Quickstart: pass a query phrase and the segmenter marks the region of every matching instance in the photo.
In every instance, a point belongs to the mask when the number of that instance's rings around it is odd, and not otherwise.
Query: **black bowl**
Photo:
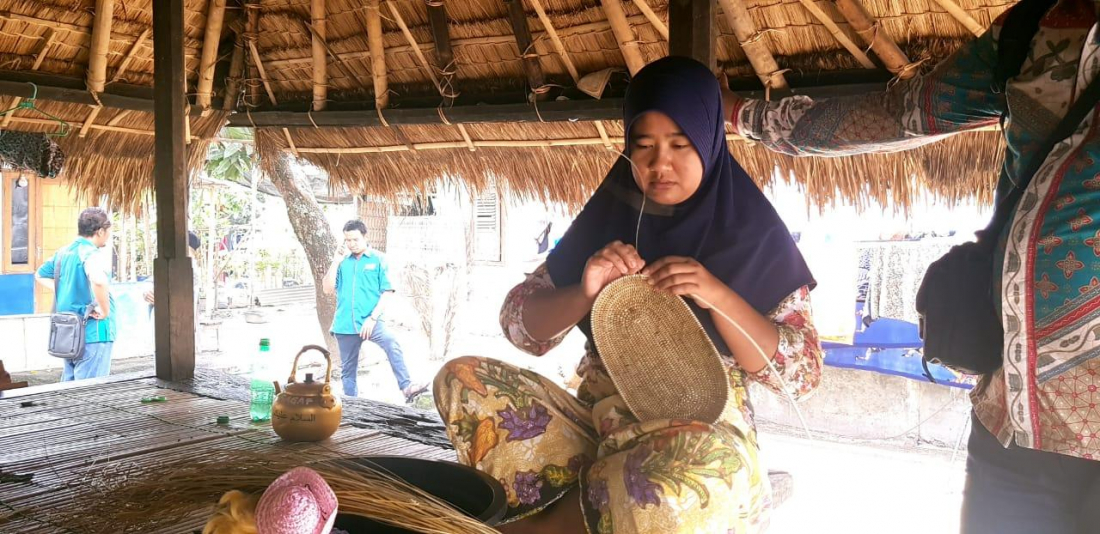
[[[356,464],[371,468],[380,468],[439,498],[472,517],[490,526],[498,523],[507,511],[506,493],[500,483],[488,475],[470,467],[451,462],[427,460],[400,456],[369,456],[371,457],[341,459],[339,464],[352,466]],[[412,532],[407,530],[379,523],[359,515],[338,513],[334,526],[351,534],[395,534]]]

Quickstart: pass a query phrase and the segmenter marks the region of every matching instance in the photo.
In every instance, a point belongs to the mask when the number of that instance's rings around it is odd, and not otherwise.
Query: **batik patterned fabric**
[[[727,357],[727,369],[731,384],[730,404],[714,425],[684,420],[639,421],[625,405],[597,354],[589,350],[577,369],[583,380],[576,397],[538,374],[487,358],[465,357],[448,362],[435,379],[435,400],[460,460],[499,479],[508,492],[508,522],[537,513],[578,485],[588,532],[600,534],[650,532],[748,533],[762,531],[767,522],[771,494],[765,470],[758,463],[755,431],[746,386],[750,378],[772,389],[782,388],[780,380],[770,371],[746,375]],[[784,301],[770,316],[780,331],[780,347],[775,357],[776,368],[796,398],[811,391],[820,381],[822,354],[809,310],[808,288],[803,288]],[[561,342],[566,332],[547,342],[538,342],[528,335],[522,321],[523,304],[532,292],[555,287],[542,266],[509,294],[500,316],[506,336],[520,349],[540,356]]]
[[[996,268],[1005,334],[1004,369],[986,377],[972,395],[979,420],[1004,443],[1087,458],[1100,458],[1100,379],[1100,319],[1100,137],[1095,112],[1083,121],[1075,133],[1054,148],[1030,183],[1001,237],[1000,258]],[[1006,164],[998,184],[998,199],[1012,187],[1014,177],[1027,168],[1033,155],[1100,69],[1096,8],[1090,0],[1060,0],[1043,18],[1020,74],[1009,82],[1005,92],[991,90],[1001,20],[989,32],[967,44],[928,75],[899,82],[879,98],[855,97],[816,101],[798,96],[773,103],[751,101],[734,111],[733,122],[742,135],[757,139],[772,149],[792,155],[840,155],[911,148],[957,132],[995,125],[1005,115]]]

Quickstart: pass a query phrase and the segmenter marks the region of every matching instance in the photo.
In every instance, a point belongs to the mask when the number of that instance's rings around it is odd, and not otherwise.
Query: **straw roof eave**
[[[446,3],[446,40],[455,63],[439,65],[439,34],[433,31],[424,1],[380,0],[376,12],[370,0],[327,0],[323,29],[303,0],[227,0],[224,27],[209,39],[206,32],[210,6],[219,2],[186,0],[185,46],[188,92],[196,91],[204,47],[215,46],[214,106],[224,99],[226,86],[240,86],[243,98],[229,97],[240,117],[259,116],[271,109],[304,109],[322,95],[321,103],[375,117],[376,87],[387,87],[387,110],[431,105],[457,93],[456,106],[524,101],[533,67],[543,76],[551,96],[562,94],[576,101],[589,98],[576,90],[579,78],[611,68],[624,73],[612,76],[604,97],[620,96],[627,66],[632,60],[651,61],[668,53],[668,43],[653,22],[668,21],[666,1],[645,0],[651,14],[632,1],[623,1],[621,19],[635,39],[625,44],[599,0],[529,0],[523,4],[533,44],[521,55],[505,3],[494,0],[474,0]],[[432,124],[373,126],[258,128],[255,142],[262,157],[293,153],[326,170],[334,183],[369,195],[388,196],[424,188],[438,178],[460,180],[476,190],[495,183],[522,197],[580,205],[613,162],[623,127],[611,116],[600,122],[454,124],[443,114]],[[1012,0],[858,0],[863,16],[873,18],[875,39],[885,39],[915,68],[897,67],[878,44],[864,41],[850,12],[808,0],[747,1],[746,18],[729,18],[721,10],[715,20],[717,62],[736,88],[762,87],[760,65],[772,59],[783,84],[850,84],[930,70],[1011,5]],[[731,139],[730,150],[762,185],[770,184],[776,170],[799,181],[811,202],[823,207],[842,200],[864,205],[872,201],[903,207],[925,190],[952,201],[974,198],[988,202],[1000,157],[998,132],[961,134],[915,151],[839,158],[795,158],[773,154],[759,145]],[[152,85],[152,0],[116,0],[109,37],[100,49],[93,38],[94,6],[85,0],[0,0],[0,69],[80,79],[88,76],[97,49],[103,52],[108,97],[112,84]],[[86,196],[108,195],[116,205],[134,208],[151,185],[152,119],[149,113],[40,100],[42,107],[72,123],[84,135],[73,135],[60,142],[68,155],[65,176]],[[211,139],[225,122],[226,113],[209,113],[191,118],[191,164],[197,170]],[[20,110],[0,128],[43,132],[52,126]],[[314,68],[314,42],[321,42],[326,69],[320,82]],[[243,72],[230,72],[234,41],[239,47]],[[746,30],[752,30],[751,44],[739,45]],[[864,55],[883,61],[869,66]],[[0,107],[13,99],[0,97]]]

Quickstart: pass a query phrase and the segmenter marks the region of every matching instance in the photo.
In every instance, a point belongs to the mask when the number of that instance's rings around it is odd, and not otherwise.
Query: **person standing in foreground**
[[[88,309],[92,308],[87,322],[84,351],[82,357],[64,360],[61,382],[101,377],[110,375],[111,354],[116,331],[113,313],[114,304],[109,292],[109,286],[111,274],[110,251],[104,249],[111,241],[111,221],[106,211],[97,206],[83,210],[78,219],[78,237],[73,243],[59,250],[39,268],[36,274],[36,281],[55,290],[56,310],[84,315]]]
[[[348,221],[343,228],[345,246],[351,255],[337,254],[323,281],[323,289],[326,295],[336,294],[336,309],[330,331],[336,339],[341,353],[343,387],[345,395],[357,396],[357,375],[360,349],[364,340],[369,340],[383,349],[407,402],[411,402],[427,389],[427,384],[413,384],[406,366],[400,345],[385,325],[383,315],[394,292],[388,276],[388,266],[382,254],[369,246],[365,240],[366,226],[360,219]]]
[[[1042,145],[1100,72],[1100,29],[1097,2],[1061,0],[1041,9],[1037,33],[1031,38],[1005,25],[1011,18],[1002,15],[985,34],[965,44],[930,73],[892,84],[885,93],[815,101],[803,95],[772,102],[744,100],[725,92],[727,114],[738,133],[784,154],[833,156],[910,149],[958,132],[1002,125],[1007,148],[996,194],[1000,202],[1020,183],[1031,179],[998,237],[992,268],[991,295],[1004,329],[1003,350],[990,356],[1003,362],[1001,368],[984,376],[972,394],[974,422],[970,436],[961,530],[966,534],[1072,534],[1097,531],[1078,516],[1089,508],[1090,488],[1100,483],[1100,339],[1096,334],[1100,297],[1100,122],[1094,110],[1040,162],[1032,162]],[[1023,39],[1028,52],[1018,73],[1000,88],[1001,56]],[[1041,164],[1032,176],[1024,175],[1032,163]],[[1012,9],[1036,7],[1025,0]]]

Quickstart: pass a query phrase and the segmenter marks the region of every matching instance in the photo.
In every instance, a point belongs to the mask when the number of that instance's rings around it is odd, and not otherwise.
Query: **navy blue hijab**
[[[693,257],[761,313],[766,314],[797,289],[815,282],[788,230],[764,194],[731,155],[726,144],[721,92],[715,76],[701,63],[685,57],[666,57],[641,69],[630,83],[624,105],[624,124],[627,136],[625,156],[629,156],[631,127],[642,114],[658,110],[671,118],[689,139],[704,163],[704,176],[697,191],[687,200],[675,206],[662,206],[647,201],[641,221],[638,242],[634,243],[643,194],[635,183],[628,159],[620,158],[547,259],[548,272],[557,288],[580,284],[586,260],[614,239],[636,246],[647,265],[665,256]],[[721,354],[731,354],[707,312],[687,300]],[[591,341],[590,321],[587,316],[578,326]]]

